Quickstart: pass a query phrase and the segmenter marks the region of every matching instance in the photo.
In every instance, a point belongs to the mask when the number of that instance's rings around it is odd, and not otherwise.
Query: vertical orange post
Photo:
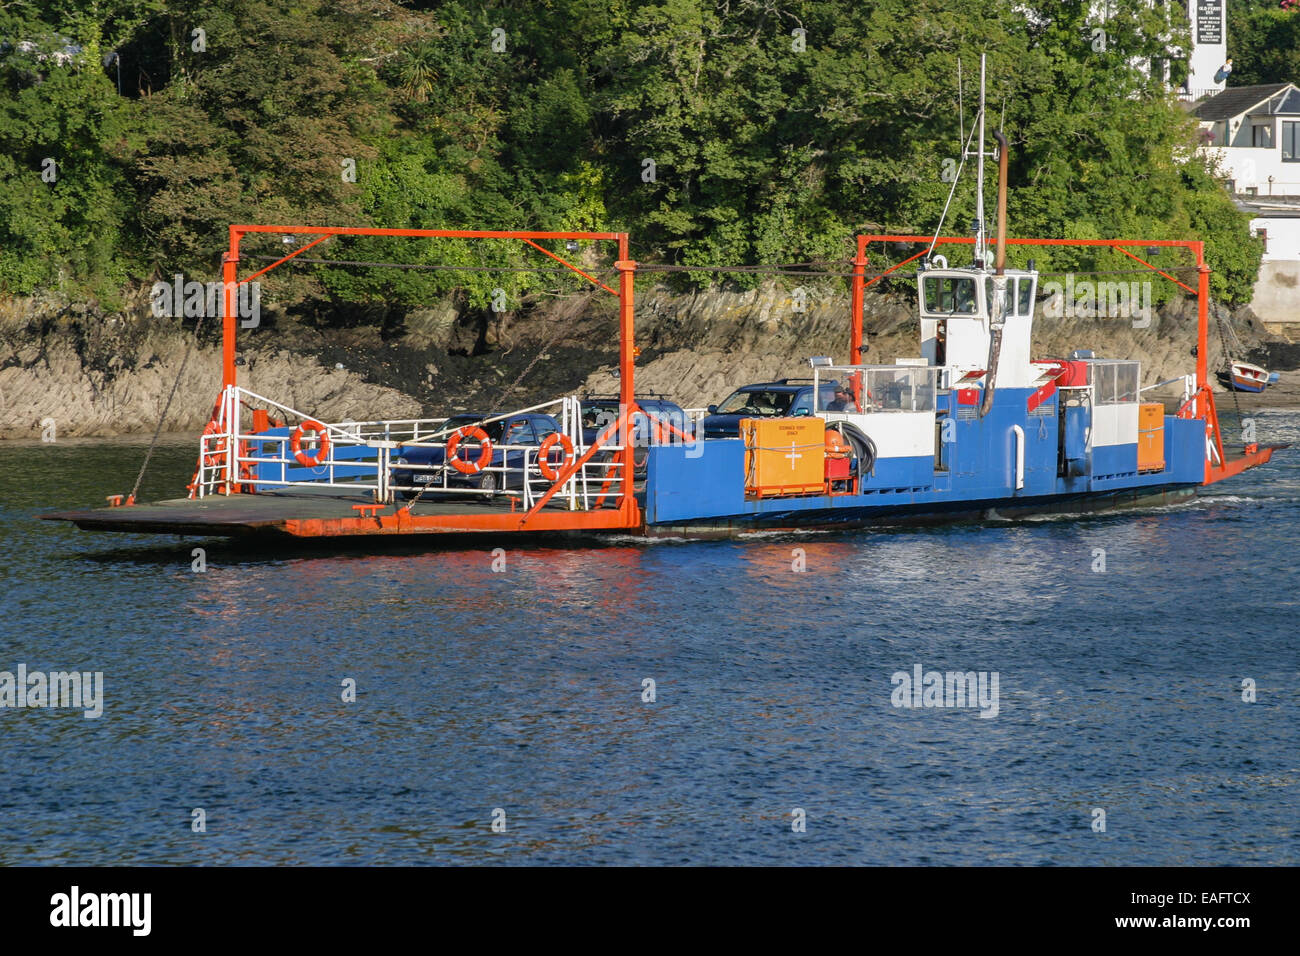
[[[232,227],[230,231],[230,249],[223,257],[223,315],[223,377],[222,382],[223,388],[236,385],[235,346],[237,324],[236,313],[237,275],[241,234]]]
[[[1208,387],[1208,337],[1209,283],[1210,269],[1204,260],[1203,243],[1198,241],[1192,244],[1196,260],[1198,275],[1198,288],[1197,293],[1198,313],[1197,365],[1196,370],[1197,398],[1196,413],[1198,418],[1205,418],[1207,409],[1201,389]]]
[[[1197,241],[1191,245],[1197,261],[1198,281],[1197,297],[1198,305],[1197,374],[1196,416],[1206,422],[1207,435],[1212,437],[1219,456],[1220,465],[1218,469],[1214,468],[1211,457],[1207,454],[1205,473],[1205,484],[1214,480],[1214,472],[1221,470],[1226,463],[1219,420],[1208,381],[1208,347],[1209,279],[1211,270],[1204,260],[1203,242]]]
[[[624,410],[631,409],[635,402],[634,375],[635,346],[634,341],[634,281],[636,262],[629,259],[628,234],[623,232],[619,236],[619,252],[615,267],[619,273],[620,325],[620,404]],[[633,489],[634,459],[631,420],[627,415],[620,443],[623,447],[621,454],[623,495],[621,505],[625,511],[634,506]]]
[[[864,286],[866,259],[865,254],[866,236],[858,236],[856,257],[853,262],[853,273],[851,281],[851,307],[852,315],[850,364],[861,364],[861,350],[863,335]]]

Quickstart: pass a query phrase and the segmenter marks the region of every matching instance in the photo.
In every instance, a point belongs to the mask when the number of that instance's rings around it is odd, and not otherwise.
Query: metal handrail
[[[256,488],[321,487],[373,492],[377,501],[391,503],[395,492],[423,490],[418,485],[395,483],[393,471],[441,471],[443,482],[426,490],[467,497],[488,497],[496,494],[521,499],[528,508],[554,485],[541,474],[537,459],[538,445],[495,445],[503,454],[501,465],[488,464],[481,471],[503,474],[501,491],[451,486],[452,470],[445,464],[395,463],[391,453],[394,448],[440,447],[442,442],[397,439],[409,426],[414,437],[419,435],[419,426],[444,424],[448,419],[377,420],[369,422],[320,423],[330,441],[329,455],[312,469],[321,472],[307,479],[289,479],[288,469],[305,467],[287,452],[288,437],[238,430],[239,411],[247,397],[304,420],[317,420],[284,404],[234,385],[223,394],[215,421],[218,430],[200,436],[195,494],[200,497],[212,492],[229,492],[234,485]],[[556,493],[572,510],[588,510],[610,498],[617,502],[625,492],[625,479],[617,473],[621,455],[586,462]],[[483,424],[560,405],[561,432],[568,436],[576,456],[585,452],[578,399],[565,397],[479,420]],[[374,454],[356,458],[340,458],[334,451],[345,447],[370,449]],[[269,465],[281,467],[281,477],[263,477],[259,471],[243,472]],[[504,487],[513,473],[520,475],[520,489]],[[241,453],[251,441],[259,443],[259,454]],[[625,446],[606,444],[601,450],[620,453]],[[262,451],[269,442],[279,446],[274,455]],[[509,464],[509,456],[522,454],[522,463]],[[340,477],[338,469],[352,470]],[[592,483],[602,490],[593,494]]]

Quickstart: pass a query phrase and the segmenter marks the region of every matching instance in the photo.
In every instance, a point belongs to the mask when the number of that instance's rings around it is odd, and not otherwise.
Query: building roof
[[[1300,90],[1293,87],[1270,98],[1260,109],[1251,111],[1251,115],[1295,115],[1300,114]]]
[[[1276,83],[1230,88],[1217,95],[1206,100],[1195,107],[1192,113],[1203,121],[1217,121],[1227,119],[1249,112],[1252,108],[1269,100],[1278,94],[1288,90],[1295,91],[1296,87],[1290,83]]]
[[[1255,219],[1300,219],[1300,205],[1292,204],[1282,204],[1275,201],[1251,201],[1239,200],[1234,203],[1238,210],[1249,214]]]

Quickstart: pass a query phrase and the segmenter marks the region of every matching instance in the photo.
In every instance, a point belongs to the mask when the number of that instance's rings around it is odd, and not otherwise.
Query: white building
[[[1230,192],[1237,197],[1239,209],[1252,215],[1251,232],[1264,240],[1265,248],[1250,307],[1274,332],[1300,328],[1300,88],[1290,82],[1230,88],[1196,105],[1191,111],[1199,122],[1203,145],[1197,149],[1216,166]]]
[[[1300,91],[1293,82],[1231,88],[1198,104],[1191,111],[1200,123],[1203,144],[1200,151],[1215,163],[1235,194],[1260,198],[1300,196]]]
[[[1189,0],[1187,4],[1191,30],[1191,45],[1187,59],[1188,72],[1184,88],[1180,93],[1184,98],[1196,100],[1224,91],[1226,78],[1218,74],[1227,58],[1226,0]]]
[[[1251,232],[1264,240],[1264,249],[1259,274],[1254,287],[1251,308],[1271,330],[1281,332],[1300,327],[1300,201],[1291,203],[1254,200],[1239,203],[1239,208],[1252,215]]]
[[[1186,79],[1177,94],[1200,124],[1201,144],[1197,151],[1210,159],[1237,200],[1238,208],[1251,215],[1250,231],[1264,240],[1265,248],[1251,304],[1253,310],[1274,332],[1300,328],[1300,88],[1291,82],[1231,88],[1231,73],[1222,71],[1227,61],[1227,0],[1187,0],[1186,9],[1190,24],[1190,46],[1185,50],[1171,45],[1168,60],[1151,62],[1152,72],[1168,81],[1170,61],[1186,59]],[[1181,6],[1151,0],[1171,13]]]

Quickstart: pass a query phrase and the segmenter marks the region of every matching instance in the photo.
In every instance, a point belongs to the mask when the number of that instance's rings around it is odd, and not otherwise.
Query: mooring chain
[[[507,397],[513,393],[528,375],[558,337],[564,325],[562,321],[556,320],[551,334],[532,359],[515,380],[500,395],[492,407],[494,409],[501,407]],[[432,482],[422,486],[418,491],[403,507],[409,514],[411,509],[429,488]],[[444,471],[446,466],[444,461]]]
[[[201,313],[196,323],[193,335],[187,347],[172,387],[159,419],[157,426],[134,484],[126,501],[133,503],[150,462],[177,391],[186,366],[191,355],[206,315]]]
[[[1238,419],[1238,425],[1239,431],[1243,426],[1243,415],[1232,372],[1232,366],[1234,359],[1231,353],[1228,337],[1221,309],[1216,307],[1214,313],[1220,334],[1225,360],[1227,366],[1228,388],[1232,396]]]
[[[530,362],[519,375],[499,396],[493,408],[498,408],[502,406],[506,398],[513,393],[528,375],[558,337],[564,323],[556,320],[551,334]]]

